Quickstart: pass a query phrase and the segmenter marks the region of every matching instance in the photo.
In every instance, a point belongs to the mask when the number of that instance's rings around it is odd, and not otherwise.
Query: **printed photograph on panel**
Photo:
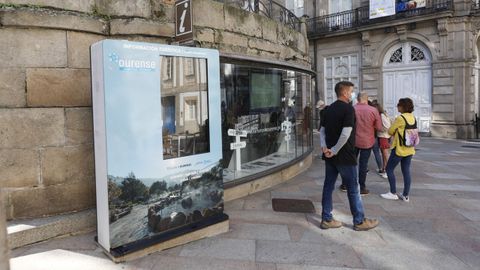
[[[107,118],[108,180],[108,192],[111,248],[115,248],[187,225],[223,212],[223,173],[220,164],[220,154],[216,157],[201,155],[210,152],[210,137],[207,68],[207,59],[173,56],[160,56],[157,69],[160,88],[153,92],[140,84],[129,87],[125,86],[129,77],[123,76],[115,82],[118,86],[107,93]],[[139,71],[134,65],[128,72],[137,78],[152,70],[143,69]],[[147,76],[143,83],[148,84]]]

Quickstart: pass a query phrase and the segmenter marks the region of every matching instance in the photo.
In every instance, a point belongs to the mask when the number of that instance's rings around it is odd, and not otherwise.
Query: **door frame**
[[[429,70],[429,84],[428,86],[430,89],[427,94],[428,94],[430,103],[429,106],[429,118],[428,130],[426,133],[430,133],[430,125],[432,121],[433,95],[433,74],[431,53],[427,47],[419,43],[412,41],[408,41],[400,43],[396,43],[389,48],[384,56],[382,63],[382,103],[385,107],[387,95],[386,75],[393,72],[394,73],[404,71],[410,71],[417,72],[421,70]],[[411,47],[413,46],[420,49],[423,54],[424,58],[423,60],[411,61]],[[390,59],[394,52],[395,52],[400,48],[402,48],[402,62],[395,63],[391,63]],[[391,116],[398,114],[394,107],[394,112],[390,112]],[[422,115],[416,115],[416,118],[420,118]],[[395,89],[390,90],[395,92]],[[425,119],[419,119],[421,120],[425,121]]]

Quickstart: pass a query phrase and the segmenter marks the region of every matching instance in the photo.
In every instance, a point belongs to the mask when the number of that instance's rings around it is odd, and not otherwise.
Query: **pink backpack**
[[[414,147],[418,145],[420,141],[419,133],[418,131],[416,118],[414,124],[410,125],[407,121],[405,117],[402,115],[400,115],[404,120],[406,124],[404,129],[403,136],[399,134],[400,138],[400,145],[402,145],[408,147]]]

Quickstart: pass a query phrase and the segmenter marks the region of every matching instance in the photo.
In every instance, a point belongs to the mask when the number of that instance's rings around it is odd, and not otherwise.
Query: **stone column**
[[[5,214],[6,208],[5,210],[6,201],[4,198],[4,193],[1,189],[0,192],[0,269],[10,270],[9,269],[9,253],[7,236],[6,223],[6,212]]]

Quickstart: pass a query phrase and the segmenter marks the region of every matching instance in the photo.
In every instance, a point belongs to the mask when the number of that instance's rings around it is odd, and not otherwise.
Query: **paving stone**
[[[392,217],[383,217],[384,220],[392,227],[394,231],[400,231],[423,232],[429,232],[433,231],[433,224],[435,222],[431,219],[414,218]]]
[[[434,224],[434,228],[435,232],[447,234],[464,235],[473,235],[477,233],[477,230],[471,226],[464,220],[457,219],[441,218],[443,219],[439,219],[435,220]]]
[[[180,256],[195,257],[203,257],[225,259],[255,261],[255,241],[253,240],[234,239],[220,238],[210,238],[204,239],[191,243],[185,245],[180,253]]]
[[[324,266],[304,265],[283,264],[282,264],[277,264],[277,270],[356,270],[365,269],[363,268],[335,267]]]
[[[307,221],[304,214],[296,213],[292,213],[276,212],[264,210],[251,210],[245,211],[233,210],[227,212],[231,220],[237,220],[250,223],[275,224],[286,224],[307,225]]]
[[[77,235],[66,238],[65,237],[54,239],[50,241],[44,243],[31,245],[29,250],[22,254],[25,255],[34,254],[38,249],[45,250],[53,250],[58,249],[74,251],[95,251],[98,247],[94,240],[95,235],[96,237],[96,232],[91,232],[85,234]]]
[[[479,242],[466,236],[452,236],[439,233],[422,232],[394,231],[382,230],[377,232],[385,241],[387,245],[387,248],[393,248],[407,250],[424,250],[433,251],[438,250],[448,252],[458,251],[459,252],[469,252],[479,250]]]
[[[224,203],[224,208],[226,212],[233,210],[242,210],[244,205],[245,201],[244,199],[238,199],[230,201]]]
[[[456,174],[448,173],[430,173],[426,172],[424,173],[433,178],[446,179],[452,179],[469,180],[473,180],[473,179],[467,176],[461,174],[455,173]]]
[[[245,223],[241,224],[231,224],[229,232],[228,232],[219,236],[225,238],[241,239],[264,240],[275,240],[286,241],[290,240],[289,231],[287,225],[259,224],[254,224]]]
[[[307,199],[308,197],[308,195],[302,192],[298,191],[286,192],[288,191],[272,191],[271,193],[271,197],[273,198],[292,199]]]
[[[32,254],[22,256],[11,259],[11,270],[31,270],[33,264],[35,270],[60,270],[65,269],[74,270],[95,269],[110,270],[119,269],[117,265],[108,258],[99,252],[89,251],[82,252],[58,249],[47,250],[35,249],[30,250]],[[71,263],[73,262],[80,262],[78,263]]]
[[[480,192],[480,186],[476,185],[469,185],[449,184],[413,184],[411,189],[417,188],[421,189],[421,188],[425,189],[434,190],[457,191],[465,191]]]
[[[304,233],[308,230],[317,230],[318,227],[313,225],[308,226],[292,225],[288,225],[288,229],[291,241],[296,242],[300,241],[302,238]]]
[[[325,246],[339,245],[364,246],[373,246],[378,247],[385,246],[386,243],[375,230],[376,229],[365,232],[361,232],[355,231],[350,228],[346,227],[342,227],[337,229],[323,230],[319,228],[317,231],[306,231],[300,241],[303,242],[311,242],[324,245]]]
[[[301,264],[318,265],[331,266],[354,267],[363,267],[363,265],[351,247],[341,245],[327,246],[315,243],[292,242],[276,241],[257,241],[256,261],[265,262],[291,264]]]
[[[372,269],[430,269],[434,270],[439,269],[468,269],[467,265],[454,256],[445,252],[431,251],[426,251],[418,252],[418,250],[414,250],[391,248],[378,248],[354,248],[357,252],[365,266],[365,268]]]
[[[473,269],[478,269],[478,268],[480,264],[480,257],[478,254],[478,252],[454,252],[454,255],[458,258],[463,262],[468,265]]]
[[[271,199],[249,199],[245,201],[243,209],[248,210],[272,210],[272,206]]]
[[[480,200],[472,199],[454,198],[456,199],[449,199],[449,200],[455,207],[467,210],[476,210],[480,211]]]
[[[472,221],[480,221],[480,211],[476,210],[473,211],[469,210],[465,210],[459,209],[456,211],[468,219]]]
[[[166,270],[223,270],[227,269],[232,270],[275,270],[275,265],[270,263],[258,263],[250,261],[230,260],[226,260],[214,258],[182,257],[159,255],[154,254],[144,258],[125,264],[126,269],[137,269]]]

